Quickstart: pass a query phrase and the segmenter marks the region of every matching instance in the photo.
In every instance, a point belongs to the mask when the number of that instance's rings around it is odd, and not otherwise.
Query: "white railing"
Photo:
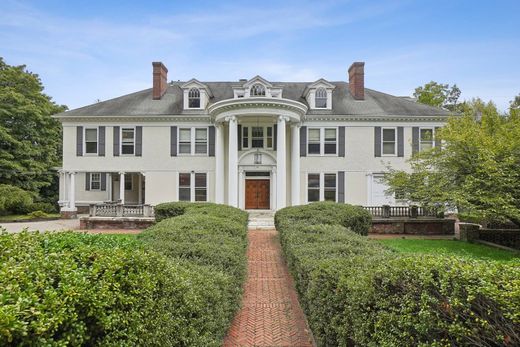
[[[101,204],[91,204],[90,206],[89,213],[91,217],[154,217],[154,210],[153,206],[149,205],[125,205],[118,203],[103,203]]]

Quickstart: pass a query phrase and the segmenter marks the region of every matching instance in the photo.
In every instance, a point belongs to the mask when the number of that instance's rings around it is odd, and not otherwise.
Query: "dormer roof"
[[[194,88],[204,89],[207,93],[210,98],[214,97],[213,96],[213,95],[210,88],[205,84],[201,82],[194,78],[191,79],[180,86],[182,90],[183,89],[190,89],[196,87]]]

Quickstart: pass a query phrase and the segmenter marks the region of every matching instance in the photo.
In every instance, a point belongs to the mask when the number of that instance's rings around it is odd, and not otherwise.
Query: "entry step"
[[[248,227],[254,229],[272,229],[275,227],[274,222],[274,211],[255,211],[253,212],[249,212],[249,216]]]

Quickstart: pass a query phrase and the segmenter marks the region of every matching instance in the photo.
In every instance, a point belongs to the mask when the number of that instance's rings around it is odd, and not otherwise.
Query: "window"
[[[200,97],[200,93],[199,89],[195,88],[191,88],[188,93],[188,107],[191,108],[200,108],[201,106]]]
[[[267,143],[267,148],[273,148],[273,127],[267,127],[267,135],[266,139]]]
[[[205,154],[207,153],[208,141],[208,130],[205,128],[196,128],[195,131],[195,153],[198,154]]]
[[[247,127],[242,127],[242,148],[246,149],[249,148],[249,128]]]
[[[191,201],[191,174],[189,173],[179,173],[179,201]]]
[[[252,148],[263,148],[264,146],[264,128],[262,127],[252,127]]]
[[[191,154],[191,128],[180,128],[179,131],[179,154]]]
[[[191,173],[179,173],[179,201],[207,201],[207,173]]]
[[[208,150],[208,128],[179,128],[179,137],[178,144],[179,154],[207,154]]]
[[[327,201],[336,201],[336,174],[324,174],[324,200]]]
[[[321,87],[316,90],[315,99],[315,107],[318,108],[327,108],[327,92],[325,88],[324,88]]]
[[[382,131],[382,154],[385,155],[395,155],[396,153],[396,129],[394,128],[383,128]]]
[[[96,128],[86,128],[85,131],[85,153],[88,154],[97,154],[98,152],[98,129]]]
[[[309,173],[308,176],[308,202],[312,202],[319,201],[320,199],[320,174],[313,174]]]
[[[132,175],[130,174],[125,174],[124,179],[124,183],[125,191],[131,191],[133,188],[133,184]]]
[[[324,154],[336,154],[337,152],[337,129],[333,128],[326,128],[325,131]]]
[[[101,174],[99,173],[90,173],[90,190],[100,190],[101,188]]]
[[[266,94],[265,88],[263,85],[259,84],[256,84],[252,86],[250,90],[250,96],[265,96]]]
[[[321,137],[320,130],[319,128],[308,129],[308,154],[319,154],[321,153],[320,144],[321,140],[320,142]]]
[[[421,151],[426,150],[433,148],[434,140],[434,130],[431,128],[421,128],[420,131],[420,143],[419,141],[420,146],[419,150]]]
[[[122,134],[121,139],[122,137],[121,146],[121,153],[124,155],[134,155],[135,135],[135,129],[133,128],[122,128]]]

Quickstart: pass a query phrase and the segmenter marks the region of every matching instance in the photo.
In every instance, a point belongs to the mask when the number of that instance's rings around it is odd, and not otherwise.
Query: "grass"
[[[386,239],[375,241],[381,243],[394,250],[404,253],[444,254],[449,255],[468,257],[476,259],[484,260],[505,261],[520,260],[520,253],[499,249],[485,245],[464,242],[453,240],[432,240],[410,239]]]
[[[54,214],[49,214],[48,213],[46,217],[39,218],[35,218],[32,216],[28,214],[22,215],[8,215],[0,216],[0,222],[17,222],[30,221],[36,219],[40,220],[45,219],[53,219],[60,218],[60,214],[56,213]]]

